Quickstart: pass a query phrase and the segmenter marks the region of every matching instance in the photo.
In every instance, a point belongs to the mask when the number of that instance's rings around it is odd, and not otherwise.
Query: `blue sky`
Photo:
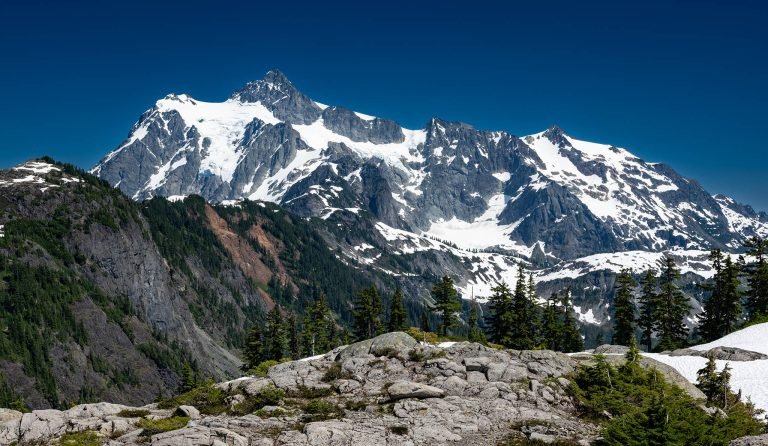
[[[768,210],[768,157],[765,140],[768,94],[768,9],[757,1],[576,2],[572,1],[512,2],[331,2],[133,2],[46,2],[5,0],[0,7],[0,168],[44,154],[88,168],[120,142],[141,113],[168,92],[186,93],[203,100],[224,100],[234,89],[276,67],[283,71],[301,90],[320,102],[342,105],[369,114],[395,119],[407,127],[421,127],[433,116],[467,122],[484,129],[503,129],[519,135],[536,132],[556,123],[574,137],[626,147],[646,160],[668,163],[683,174],[699,180],[711,193],[724,192],[759,209]]]

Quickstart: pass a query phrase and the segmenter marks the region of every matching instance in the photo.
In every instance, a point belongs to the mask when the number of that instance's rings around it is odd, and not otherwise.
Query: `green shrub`
[[[409,432],[409,428],[407,426],[397,425],[395,426],[390,426],[388,429],[390,432],[396,435],[405,435]]]
[[[216,415],[227,411],[228,406],[225,400],[228,395],[224,391],[217,387],[211,382],[207,382],[202,385],[190,391],[160,402],[157,406],[162,409],[171,409],[183,405],[195,406],[202,414]]]
[[[368,405],[368,403],[364,400],[360,400],[356,401],[352,400],[347,400],[345,403],[345,407],[347,410],[354,411],[362,411],[366,409]]]
[[[578,442],[571,440],[557,439],[552,442],[545,442],[541,440],[531,439],[521,433],[515,433],[507,436],[498,443],[498,446],[543,446],[547,445],[552,446],[579,446]]]
[[[285,391],[274,386],[267,386],[260,391],[258,395],[252,396],[234,406],[230,411],[231,414],[236,415],[244,415],[252,413],[266,406],[274,406],[279,405],[281,401],[285,396]]]
[[[308,399],[312,399],[325,397],[333,395],[336,392],[331,388],[309,388],[302,385],[297,388],[297,389],[290,392],[289,396],[296,398]]]
[[[106,442],[106,438],[93,431],[85,431],[81,432],[64,434],[60,439],[58,444],[61,446],[100,446]]]
[[[161,433],[168,432],[180,429],[186,426],[189,421],[189,417],[179,417],[179,416],[156,420],[141,419],[137,425],[139,428],[143,429],[141,436],[144,437],[149,437]]]
[[[311,399],[303,408],[304,412],[310,414],[310,418],[315,421],[337,418],[341,416],[343,412],[337,405],[329,401],[321,399]]]
[[[701,404],[677,386],[667,383],[662,375],[656,370],[645,370],[634,360],[618,368],[611,366],[601,357],[597,355],[595,366],[580,368],[570,389],[579,400],[583,415],[603,423],[603,437],[598,444],[608,446],[641,445],[658,445],[727,446],[730,440],[743,436],[759,434],[764,430],[764,424],[755,418],[758,413],[750,403],[739,403],[728,409],[726,417],[709,415],[701,409]]]
[[[254,412],[258,417],[264,418],[281,417],[287,415],[288,413],[287,411],[278,408],[278,409],[273,410],[271,411],[267,411],[263,409],[260,409]]]
[[[139,418],[144,417],[150,414],[150,410],[140,409],[126,409],[121,411],[116,414],[118,417],[129,418]]]
[[[268,360],[260,363],[254,368],[248,370],[248,373],[260,377],[266,377],[268,374],[268,370],[269,368],[279,364],[279,362],[275,360]]]
[[[322,379],[323,382],[331,382],[340,379],[351,379],[351,374],[342,370],[341,362],[334,362],[326,371]]]

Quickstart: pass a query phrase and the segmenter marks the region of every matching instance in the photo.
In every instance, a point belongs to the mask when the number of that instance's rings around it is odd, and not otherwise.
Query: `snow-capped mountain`
[[[536,266],[542,279],[552,281],[581,277],[598,270],[615,271],[621,266],[635,267],[654,261],[662,252],[675,251],[690,272],[706,275],[705,252],[712,248],[736,251],[745,237],[757,234],[768,237],[768,216],[723,196],[712,196],[695,181],[678,175],[670,166],[645,162],[625,149],[575,139],[556,126],[536,134],[518,137],[503,131],[481,131],[463,123],[431,119],[423,129],[405,129],[395,122],[319,103],[302,94],[281,72],[271,71],[262,79],[247,84],[222,103],[201,102],[187,95],[167,95],[141,116],[124,142],[101,160],[92,171],[137,200],[159,195],[171,197],[198,194],[213,202],[245,199],[275,202],[302,216],[345,221],[370,219],[372,233],[341,237],[338,243],[348,257],[359,264],[387,268],[378,260],[382,253],[412,257],[421,252],[440,253],[455,260],[427,262],[456,273],[464,291],[482,295],[494,279],[512,279],[512,266],[519,258]],[[409,273],[425,272],[424,264]]]

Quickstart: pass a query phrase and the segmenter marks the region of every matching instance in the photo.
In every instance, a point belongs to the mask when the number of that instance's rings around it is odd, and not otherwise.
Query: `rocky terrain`
[[[211,407],[211,397],[198,407],[181,404],[153,404],[139,408],[103,403],[81,405],[65,411],[45,410],[24,414],[6,410],[1,413],[0,444],[49,444],[66,435],[90,433],[111,446],[145,444],[170,446],[225,445],[423,445],[447,444],[468,445],[495,445],[515,438],[562,444],[592,444],[599,436],[599,426],[580,418],[575,399],[568,390],[576,367],[594,361],[592,354],[568,355],[547,351],[494,350],[475,343],[420,344],[407,334],[395,332],[335,350],[321,356],[272,366],[264,377],[246,377],[214,385],[222,407]],[[168,419],[181,422],[172,431],[153,433],[147,420]],[[666,379],[679,383],[687,383],[673,368],[660,368]],[[645,357],[643,367],[659,367],[659,363]],[[733,444],[743,445],[766,444],[745,439]],[[617,347],[605,346],[601,351],[608,354],[620,351]],[[694,387],[687,387],[696,398],[704,396]]]

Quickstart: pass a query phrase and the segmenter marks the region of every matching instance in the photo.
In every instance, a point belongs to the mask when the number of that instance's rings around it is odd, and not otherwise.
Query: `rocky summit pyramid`
[[[365,268],[377,268],[407,280],[408,276],[449,273],[455,276],[465,297],[487,295],[495,280],[514,282],[514,264],[520,260],[535,269],[543,292],[578,281],[586,291],[574,295],[584,323],[605,324],[613,287],[612,274],[627,266],[639,271],[653,265],[666,252],[677,258],[685,274],[707,277],[706,251],[717,248],[736,253],[745,237],[768,234],[768,216],[725,196],[710,194],[692,179],[684,178],[667,165],[647,162],[623,148],[579,140],[555,125],[539,133],[518,137],[503,131],[483,131],[466,124],[433,118],[421,129],[405,129],[396,122],[317,102],[298,90],[280,71],[272,70],[261,80],[250,82],[222,102],[203,102],[186,95],[167,95],[142,114],[125,141],[100,161],[91,171],[138,201],[158,195],[173,198],[196,194],[219,204],[242,199],[273,202],[300,216],[313,217],[341,228],[338,235],[330,231],[327,238],[340,249],[344,260]]]

